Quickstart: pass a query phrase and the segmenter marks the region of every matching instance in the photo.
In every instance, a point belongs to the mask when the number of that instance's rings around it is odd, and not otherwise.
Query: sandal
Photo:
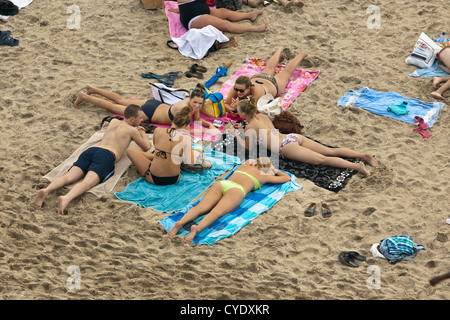
[[[186,77],[190,78],[194,77],[199,79],[203,79],[203,74],[201,73],[191,71],[187,71],[185,74]]]
[[[322,215],[324,218],[328,218],[331,217],[332,213],[327,204],[326,203],[322,203],[321,207]]]
[[[315,215],[316,203],[311,203],[304,212],[305,216],[307,217],[311,217]]]
[[[346,265],[352,267],[359,267],[359,265],[358,264],[354,262],[354,256],[348,252],[343,251],[343,252],[340,253],[338,258],[340,262],[341,262]]]
[[[13,38],[8,35],[4,35],[3,33],[0,37],[0,45],[2,45],[15,46],[19,44],[19,40]]]
[[[198,64],[194,64],[190,67],[190,71],[193,72],[199,72],[203,73],[207,72],[207,68],[202,66],[199,66]]]

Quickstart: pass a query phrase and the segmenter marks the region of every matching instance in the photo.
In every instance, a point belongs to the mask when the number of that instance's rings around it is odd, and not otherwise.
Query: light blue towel
[[[360,107],[373,113],[381,115],[405,122],[415,124],[414,119],[415,116],[420,116],[430,128],[437,119],[440,111],[446,104],[439,102],[431,102],[425,103],[419,100],[412,98],[406,98],[395,92],[378,92],[363,86],[362,90],[350,90],[342,97],[338,100],[338,106],[349,106]],[[406,100],[409,112],[407,115],[397,115],[394,113],[387,111],[387,107]]]
[[[196,235],[193,240],[193,244],[206,244],[211,246],[217,241],[230,236],[234,234],[262,213],[269,209],[283,197],[286,193],[299,190],[303,187],[297,183],[295,175],[288,173],[291,177],[291,181],[283,184],[264,184],[260,190],[250,192],[244,199],[240,206],[231,212],[225,215],[216,221]],[[166,231],[170,230],[174,224],[182,218],[189,209],[197,205],[201,199],[187,206],[181,211],[165,218],[159,223],[164,226]],[[193,224],[197,224],[203,219],[203,215],[190,222],[183,226],[177,234],[181,236],[188,236],[190,233],[190,229]],[[226,179],[233,173],[231,172],[225,179]]]
[[[411,73],[409,73],[409,76],[414,77],[429,77],[431,78],[436,76],[439,77],[449,77],[450,75],[444,71],[438,66],[438,62],[436,60],[433,65],[429,68],[418,69]]]
[[[129,184],[123,192],[116,192],[115,195],[118,199],[130,202],[138,205],[142,207],[151,208],[158,211],[171,213],[179,211],[196,198],[212,184],[218,176],[232,169],[242,161],[238,158],[233,156],[218,152],[208,147],[203,147],[204,153],[207,158],[212,164],[212,168],[204,171],[200,174],[196,173],[191,173],[183,171],[180,179],[176,184],[163,186],[150,184],[142,178],[140,178]]]

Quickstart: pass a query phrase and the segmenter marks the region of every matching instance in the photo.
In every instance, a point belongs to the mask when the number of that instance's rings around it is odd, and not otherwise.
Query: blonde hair
[[[239,101],[238,106],[240,111],[246,114],[251,118],[252,118],[256,115],[257,111],[257,107],[255,98],[253,96],[249,96],[248,99],[246,99]]]

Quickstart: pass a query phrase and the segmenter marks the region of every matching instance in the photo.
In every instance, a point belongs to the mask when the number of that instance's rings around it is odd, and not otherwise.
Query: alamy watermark
[[[368,289],[373,290],[373,289],[380,290],[381,288],[381,272],[379,266],[375,265],[370,265],[367,269],[367,273],[370,274],[370,275],[366,282],[367,286]]]
[[[67,289],[72,290],[76,289],[77,290],[81,289],[81,274],[79,266],[75,265],[72,265],[67,268],[67,274],[71,275],[67,278],[66,285]]]
[[[367,9],[366,12],[367,14],[371,14],[368,18],[366,22],[367,28],[372,29],[380,29],[381,27],[381,16],[380,9],[378,6],[374,5],[370,5]]]
[[[72,5],[68,7],[66,13],[68,14],[72,14],[68,17],[67,22],[67,28],[73,30],[80,30],[81,28],[81,11],[79,6],[75,5]]]

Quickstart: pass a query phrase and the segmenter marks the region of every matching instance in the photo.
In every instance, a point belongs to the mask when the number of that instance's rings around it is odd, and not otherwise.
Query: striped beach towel
[[[381,240],[380,245],[380,252],[392,263],[399,261],[404,261],[411,260],[416,254],[419,250],[423,250],[426,248],[422,245],[415,244],[411,237],[407,235],[402,235],[400,236],[394,236]]]
[[[250,192],[244,199],[240,206],[231,212],[225,215],[203,230],[193,239],[193,244],[206,244],[211,246],[216,242],[224,238],[229,237],[237,232],[261,214],[275,205],[286,193],[298,190],[302,188],[297,182],[295,176],[288,173],[291,177],[291,181],[283,184],[264,184],[260,190]],[[182,218],[190,209],[198,204],[201,199],[187,206],[179,212],[163,219],[160,223],[164,227],[166,231],[170,230],[174,224]],[[188,236],[190,233],[190,229],[193,224],[198,224],[204,216],[197,217],[194,221],[183,226],[177,234],[181,236]],[[224,179],[226,179],[237,169],[235,169]]]

